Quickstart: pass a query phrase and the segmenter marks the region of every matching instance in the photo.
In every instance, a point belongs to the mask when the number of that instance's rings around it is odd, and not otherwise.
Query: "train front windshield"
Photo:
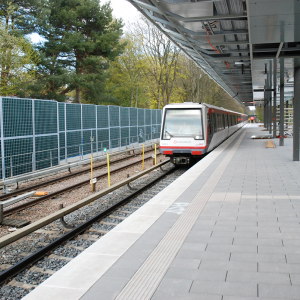
[[[169,139],[173,137],[192,137],[196,139],[203,139],[203,133],[201,115],[201,109],[166,109],[163,133],[163,139]]]

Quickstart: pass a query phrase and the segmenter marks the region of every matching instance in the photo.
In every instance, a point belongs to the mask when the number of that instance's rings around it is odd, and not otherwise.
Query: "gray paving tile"
[[[114,300],[119,293],[121,291],[104,291],[94,290],[90,290],[79,299],[81,300]]]
[[[288,263],[294,263],[299,264],[300,262],[300,255],[294,254],[296,255],[290,254],[286,254],[287,262]]]
[[[229,260],[230,253],[222,252],[211,252],[201,251],[203,252],[198,251],[180,250],[177,255],[176,258],[195,259],[206,259],[222,261],[224,260],[227,261]]]
[[[116,261],[112,267],[113,268],[138,268],[143,264],[144,260],[143,258],[132,258],[122,259],[122,258],[117,261]]]
[[[198,280],[213,281],[220,281],[225,282],[226,272],[225,270],[217,270],[197,269],[193,269],[173,268],[171,266],[167,272],[164,278],[186,279]]]
[[[107,272],[106,271],[102,277],[103,278],[121,278],[130,279],[136,272],[138,268],[123,268],[111,267]]]
[[[198,269],[200,265],[201,261],[200,259],[183,259],[175,258],[170,266],[171,267],[175,268],[192,269]]]
[[[157,289],[157,291],[162,291],[166,293],[171,293],[175,292],[188,293],[190,290],[193,280],[184,279],[164,278],[163,279]]]
[[[300,256],[300,248],[296,247],[280,246],[276,246],[270,247],[272,246],[258,246],[258,253],[269,253],[286,254],[299,254]]]
[[[257,239],[257,232],[226,232],[214,230],[211,236],[215,238],[220,237],[230,237],[234,238],[238,237],[245,238]]]
[[[295,274],[297,273],[290,274],[291,282],[293,286],[297,285],[300,286],[300,270],[299,273]]]
[[[300,247],[300,239],[283,239],[283,244],[284,246],[293,247]]]
[[[255,272],[243,271],[245,272],[237,271],[229,271],[226,278],[226,282],[235,282],[254,283],[259,284],[263,283],[268,284],[278,284],[291,285],[290,278],[288,274],[280,273],[267,273]]]
[[[190,291],[191,293],[206,294],[226,295],[239,296],[253,297],[257,296],[257,286],[256,284],[248,283],[247,284],[243,283],[233,283],[221,282],[199,281],[195,280],[193,283]]]
[[[100,279],[96,281],[96,282],[91,288],[91,290],[113,291],[115,291],[122,290],[125,285],[127,284],[128,280],[127,278],[115,278],[101,277]]]
[[[207,226],[209,225],[203,226],[195,225],[192,230],[192,231],[196,230],[197,231],[201,230],[206,231],[214,230],[231,232],[235,231],[235,227],[234,225],[230,226],[220,226],[216,225],[212,226]]]
[[[261,239],[278,239],[282,240],[284,237],[285,236],[287,239],[287,236],[291,236],[289,237],[292,238],[296,237],[298,235],[294,235],[294,236],[290,234],[287,234],[283,235],[282,233],[273,233],[259,232],[258,234],[258,238]]]
[[[257,270],[257,263],[255,262],[249,262],[229,261],[218,261],[203,259],[201,262],[199,269],[216,270],[220,270],[231,271],[229,270],[236,271],[244,271],[246,270],[250,272],[256,272]]]
[[[256,297],[243,297],[227,296],[226,295],[221,299],[224,300],[257,300],[258,298]],[[274,300],[274,298],[270,298],[260,297],[259,298],[259,299],[266,300]],[[291,298],[287,299],[285,300],[294,300]]]
[[[167,300],[171,299],[176,300],[222,300],[222,295],[212,295],[202,294],[204,295],[190,293],[186,293],[172,292],[168,293],[160,291],[158,291],[152,296],[151,300]]]
[[[257,253],[257,246],[255,245],[224,245],[212,244],[208,244],[207,248],[206,249],[207,252],[229,252],[233,253],[237,252],[242,253]]]
[[[236,227],[236,231],[238,232],[242,231],[244,232],[248,231],[255,232],[262,232],[275,233],[280,233],[279,226],[275,227],[253,227],[241,226],[237,225]]]
[[[231,253],[230,260],[231,261],[236,261],[263,262],[286,263],[285,255],[281,254],[262,254],[256,253],[258,254],[250,253]]]
[[[279,285],[275,285],[259,284],[258,289],[259,293],[259,297],[265,297],[284,299],[292,298],[293,299],[300,299],[300,286],[295,286]]]
[[[210,237],[212,235],[212,231],[208,230],[208,231],[201,230],[201,231],[192,230],[189,234],[188,237],[200,237],[198,238],[205,237]]]
[[[203,243],[208,244],[206,243],[214,244],[218,244],[231,245],[233,242],[233,237],[216,237],[218,238],[212,237],[202,237],[192,236],[188,236],[185,241],[185,243],[195,243],[195,242],[199,243]]]
[[[183,250],[198,251],[205,251],[205,250],[207,246],[207,244],[205,243],[194,243],[186,242],[182,245],[181,249]]]
[[[280,239],[259,239],[261,238],[256,239],[238,238],[234,238],[233,245],[252,245],[263,246],[261,245],[268,246],[278,246],[276,247],[282,246],[282,240]]]

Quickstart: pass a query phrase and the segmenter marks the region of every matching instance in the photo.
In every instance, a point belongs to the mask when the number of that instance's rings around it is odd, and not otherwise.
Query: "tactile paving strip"
[[[151,298],[178,252],[203,209],[205,205],[211,196],[217,184],[248,130],[245,130],[238,139],[232,148],[228,153],[220,164],[197,194],[183,213],[168,232],[151,254],[115,299],[120,300],[146,300]]]

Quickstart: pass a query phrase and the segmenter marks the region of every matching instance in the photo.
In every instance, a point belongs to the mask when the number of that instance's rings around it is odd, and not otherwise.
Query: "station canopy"
[[[285,57],[285,98],[290,100],[293,96],[293,76],[294,58],[300,54],[300,0],[210,0],[127,0],[132,4],[191,58],[196,64],[231,96],[246,106],[251,106],[255,104],[263,104],[265,88],[266,73],[270,73],[270,69],[276,59]],[[279,93],[276,94],[279,102]]]

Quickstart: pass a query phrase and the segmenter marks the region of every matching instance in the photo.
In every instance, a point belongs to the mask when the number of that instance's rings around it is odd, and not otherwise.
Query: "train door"
[[[208,131],[207,146],[207,150],[209,146],[212,139],[213,133],[214,133],[215,121],[215,117],[214,113],[211,113],[211,116],[208,112],[207,115],[207,121]]]

